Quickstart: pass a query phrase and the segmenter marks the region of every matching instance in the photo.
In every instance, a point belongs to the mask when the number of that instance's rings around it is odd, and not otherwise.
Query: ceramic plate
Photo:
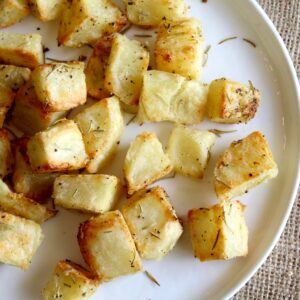
[[[197,127],[204,129],[236,130],[236,132],[218,137],[204,180],[199,180],[177,176],[173,179],[167,179],[157,183],[166,189],[178,214],[185,222],[185,232],[173,251],[161,261],[144,261],[144,268],[154,275],[160,283],[160,287],[156,286],[142,273],[120,278],[100,286],[93,299],[117,300],[158,300],[169,299],[176,300],[223,299],[228,298],[240,289],[266,259],[282,232],[292,206],[298,184],[299,158],[299,89],[296,75],[287,51],[278,33],[268,18],[255,1],[245,0],[210,0],[205,4],[198,0],[188,1],[191,6],[191,14],[201,20],[206,38],[206,44],[212,46],[202,80],[207,83],[216,78],[225,77],[246,83],[250,80],[262,91],[262,102],[255,119],[245,125],[222,125],[205,121]],[[279,177],[254,189],[238,199],[247,205],[246,219],[249,229],[249,253],[248,257],[226,261],[214,261],[201,263],[193,257],[190,239],[186,224],[186,212],[192,208],[211,205],[217,203],[212,184],[212,172],[217,158],[233,140],[242,138],[255,130],[259,130],[266,136],[279,167]],[[10,266],[0,265],[0,281],[1,299],[18,300],[32,300],[41,299],[41,290],[50,276],[58,260],[67,258],[83,264],[76,238],[79,223],[87,218],[87,216],[61,210],[57,216],[43,225],[45,239],[33,260],[29,270],[25,272]],[[29,16],[25,21],[5,30],[24,33],[35,32],[42,34],[44,43],[50,50],[45,56],[58,59],[77,59],[80,54],[90,54],[90,48],[72,49],[56,47],[57,23],[53,22],[43,24]],[[117,155],[110,168],[103,170],[104,173],[122,176],[122,166],[129,143],[138,133],[148,130],[155,131],[161,140],[165,144],[173,125],[166,123],[139,126],[134,124],[127,126]],[[145,31],[140,29],[133,29],[127,34],[131,36]],[[239,37],[219,45],[220,40],[233,36]],[[256,44],[256,48],[242,39],[247,38]],[[132,116],[124,114],[125,122]]]

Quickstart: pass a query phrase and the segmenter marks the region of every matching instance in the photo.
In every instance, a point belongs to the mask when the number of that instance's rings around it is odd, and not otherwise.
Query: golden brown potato
[[[13,161],[13,157],[8,133],[6,129],[4,129],[0,128],[0,180],[8,175],[12,172]]]
[[[41,229],[40,225],[32,221],[21,218],[5,212],[0,212],[0,262],[16,266],[25,270],[28,269],[34,255],[41,243],[44,237]]]
[[[2,0],[0,3],[0,28],[4,28],[10,26],[11,26],[19,22],[27,16],[30,12],[30,10],[26,0]]]
[[[15,91],[17,90],[26,83],[29,79],[31,71],[27,68],[10,65],[0,65],[0,84],[8,87]]]
[[[6,116],[8,111],[12,105],[14,100],[15,94],[11,89],[12,88],[7,87],[6,85],[0,84],[0,127],[1,129],[5,121]]]
[[[100,38],[122,30],[127,25],[127,20],[125,16],[113,2],[109,0],[76,0],[71,3],[65,8],[64,8],[60,22],[58,37],[58,43],[70,47],[80,47],[86,44],[93,44]]]
[[[200,82],[195,80],[186,80],[186,78],[179,75],[155,70],[147,71],[144,75],[143,86],[141,94],[137,121],[142,122],[151,122],[170,121],[185,124],[199,124],[203,119],[205,114],[208,90],[208,87]]]
[[[54,20],[60,17],[60,16],[62,12],[65,7],[66,3],[67,0],[50,0],[52,1],[46,0],[27,0],[30,7],[30,9],[33,15],[42,21],[46,22],[47,21]]]
[[[65,260],[63,261],[59,261],[50,280],[48,282],[43,290],[43,299],[46,300],[60,299],[73,300],[86,300],[93,295],[97,288],[100,283],[100,281],[98,277],[92,274],[81,266],[69,260]]]
[[[80,249],[84,259],[94,273],[98,274],[102,281],[108,281],[122,275],[125,275],[135,273],[141,270],[142,266],[140,258],[129,230],[122,215],[119,211],[111,211],[99,215],[81,224],[79,229],[78,238]]]
[[[252,188],[269,179],[276,177],[278,173],[278,169],[266,140],[260,132],[253,132],[245,138],[241,140],[232,143],[228,149],[219,157],[214,171],[215,183],[215,189],[217,196],[220,200],[228,200],[248,192]]]
[[[125,35],[115,34],[113,38],[111,50],[105,74],[105,86],[107,90],[119,97],[121,102],[127,105],[136,106],[136,112],[142,85],[143,75],[147,70],[149,63],[149,53],[141,42],[128,39]]]
[[[136,25],[148,28],[151,27],[156,27],[163,21],[169,20],[173,21],[182,19],[186,17],[188,12],[188,7],[184,0],[123,0],[126,5],[127,15],[130,22]]]
[[[182,227],[169,201],[168,196],[162,187],[155,187],[151,189],[138,191],[124,204],[122,211],[123,215],[135,242],[138,250],[142,258],[149,259],[160,259],[171,251],[180,237],[183,231]]]
[[[246,123],[252,119],[255,115],[260,103],[260,92],[252,86],[247,86],[241,83],[235,82],[222,78],[223,79],[214,80],[210,85],[209,90],[207,107],[208,117],[213,121],[223,123]]]
[[[85,103],[87,99],[87,95],[84,68],[84,62],[74,61],[67,63],[60,63],[40,65],[34,69],[31,75],[31,79],[38,99],[42,104],[45,110],[55,112],[68,110]]]
[[[44,173],[51,172],[60,172],[68,170],[77,170],[85,167],[88,159],[85,149],[83,139],[80,130],[74,121],[65,119],[62,119],[44,131],[36,133],[33,137],[31,137],[28,143],[28,154],[33,171]]]
[[[248,255],[248,230],[245,222],[244,215],[245,206],[238,201],[231,201],[227,203],[218,204],[208,208],[193,209],[189,211],[188,218],[190,233],[195,257],[196,257],[202,261],[223,259],[227,260],[236,257]]]
[[[155,60],[157,69],[160,70],[181,75],[189,79],[198,79],[202,72],[203,54],[203,48],[204,40],[201,26],[199,21],[195,19],[185,19],[180,21],[170,22],[165,22],[160,25],[155,46]]]
[[[163,177],[172,171],[173,168],[168,157],[164,152],[162,145],[155,134],[150,132],[143,132],[136,137],[131,143],[126,155],[124,165],[124,173],[129,195],[130,195]]]
[[[7,32],[0,32],[0,62],[5,64],[9,64],[31,68],[35,67],[39,64],[43,63],[43,52],[42,39],[41,35],[37,34],[23,34]]]

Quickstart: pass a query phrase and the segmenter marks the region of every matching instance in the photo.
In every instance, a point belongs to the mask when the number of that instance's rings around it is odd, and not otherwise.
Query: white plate
[[[299,179],[299,89],[295,72],[285,46],[269,19],[255,1],[245,0],[209,0],[207,4],[202,4],[200,0],[188,1],[191,5],[191,13],[202,21],[207,43],[212,45],[207,66],[202,80],[209,82],[214,78],[225,77],[247,83],[250,78],[261,91],[263,96],[261,106],[254,120],[246,125],[222,125],[205,122],[198,127],[203,128],[234,129],[238,132],[218,138],[204,181],[179,176],[175,178],[159,182],[168,192],[179,216],[184,217],[190,208],[211,205],[216,202],[212,184],[212,170],[218,156],[233,140],[242,138],[254,130],[259,130],[264,133],[278,163],[280,172],[277,178],[252,190],[246,195],[239,198],[248,206],[246,218],[249,229],[249,255],[245,258],[228,261],[216,261],[201,263],[193,257],[187,229],[173,251],[160,262],[144,262],[144,268],[150,271],[160,282],[160,287],[155,286],[143,273],[117,279],[101,286],[93,299],[117,300],[115,299],[146,300],[170,299],[174,300],[227,299],[240,289],[266,259],[282,232],[294,200]],[[58,260],[68,258],[83,264],[77,243],[76,236],[79,223],[88,217],[61,210],[57,217],[43,225],[45,240],[34,258],[30,269],[25,272],[10,266],[0,265],[0,281],[1,299],[17,300],[40,299],[43,286],[51,274]],[[73,50],[56,47],[56,22],[42,24],[30,16],[24,22],[6,30],[18,32],[38,32],[43,35],[45,45],[50,48],[49,57],[64,59],[77,58],[79,54],[90,53],[88,48]],[[117,156],[111,168],[103,171],[122,176],[122,163],[130,141],[140,132],[147,130],[154,130],[165,144],[172,124],[146,125],[141,127],[132,124],[127,127]],[[218,46],[218,41],[231,36],[238,36],[238,38]],[[245,37],[257,43],[257,49],[241,40]]]

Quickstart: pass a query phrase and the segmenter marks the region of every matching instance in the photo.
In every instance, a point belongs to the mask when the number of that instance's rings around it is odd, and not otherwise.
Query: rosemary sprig
[[[223,134],[227,134],[232,133],[237,131],[235,130],[225,131],[217,129],[212,129],[208,130],[208,131],[215,134],[219,137],[223,136],[221,135]]]
[[[231,36],[233,37],[229,37],[222,40],[217,44],[220,45],[226,42],[237,39],[239,37],[235,36]]]
[[[249,44],[255,48],[258,46],[252,41],[246,38],[242,38],[244,39],[242,40]]]
[[[144,272],[147,277],[154,283],[159,286],[160,286],[160,284],[157,280],[151,273],[146,270]]]

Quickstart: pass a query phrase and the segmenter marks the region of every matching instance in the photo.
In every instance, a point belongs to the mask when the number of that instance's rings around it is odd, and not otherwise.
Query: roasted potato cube
[[[3,28],[8,27],[15,24],[19,22],[23,19],[28,15],[29,15],[30,11],[26,0],[2,0],[0,3],[0,28]]]
[[[173,21],[182,19],[186,17],[188,12],[188,7],[184,0],[147,0],[124,0],[126,5],[127,15],[130,22],[136,25],[148,28],[151,27],[157,27],[161,22],[166,20]]]
[[[260,103],[260,92],[254,88],[252,84],[249,86],[223,78],[221,79],[215,80],[210,84],[208,98],[207,107],[208,117],[213,121],[221,123],[246,123],[250,121],[255,115]]]
[[[14,91],[17,90],[26,83],[29,79],[31,71],[27,68],[10,65],[0,65],[0,84],[6,86],[10,88]]]
[[[42,223],[56,214],[56,211],[47,208],[31,199],[27,198],[22,194],[17,194],[12,192],[6,184],[0,179],[0,210],[28,219],[30,219],[38,223]]]
[[[7,264],[13,265],[24,269],[28,268],[34,255],[41,243],[43,239],[42,231],[40,225],[33,221],[18,217],[8,213],[0,211],[0,262]]]
[[[157,69],[160,70],[181,75],[189,79],[198,79],[202,72],[203,54],[203,48],[204,40],[201,26],[198,20],[194,19],[187,19],[168,23],[163,23],[160,25],[155,46],[155,58]]]
[[[8,87],[0,83],[0,127],[1,129],[3,125],[8,111],[12,105],[14,100],[15,95],[13,91]]]
[[[170,136],[167,149],[167,153],[174,167],[175,171],[183,175],[190,176],[198,178],[203,178],[204,174],[210,155],[211,149],[215,142],[216,136],[210,132],[184,126],[180,125],[174,128]]]
[[[50,0],[52,1],[46,0],[27,0],[31,10],[32,14],[42,21],[46,22],[47,21],[54,20],[60,17],[61,14],[65,6],[66,0]]]
[[[138,105],[139,97],[142,87],[143,73],[147,70],[149,63],[149,53],[141,42],[128,39],[125,35],[115,34],[113,40],[109,59],[105,74],[105,85],[108,90],[120,98],[120,101],[128,105]]]
[[[244,217],[245,206],[238,201],[229,201],[231,202],[215,205],[210,208],[191,209],[188,214],[188,219],[193,248],[195,257],[196,257],[202,261],[211,260],[223,259],[227,260],[236,257],[248,255],[248,232]]]
[[[47,173],[39,174],[32,171],[27,153],[27,148],[28,138],[21,138],[16,141],[15,152],[15,165],[13,174],[12,179],[14,192],[21,193],[25,196],[39,202],[46,202],[50,197],[52,193],[53,185],[55,179],[58,175],[58,173]]]
[[[107,36],[115,32],[122,30],[127,23],[127,20],[118,7],[109,0],[76,0],[69,4],[63,11],[59,27],[58,40],[59,44],[71,47],[80,47],[86,44],[94,44],[99,39],[104,36]]]
[[[12,172],[13,158],[9,136],[7,130],[0,128],[0,178],[4,178]]]
[[[122,215],[119,211],[111,211],[97,216],[81,224],[79,229],[78,238],[80,249],[84,259],[94,273],[98,274],[102,281],[108,281],[116,277],[133,273],[140,271],[142,267],[140,258],[129,230]]]
[[[74,62],[66,63],[46,64],[36,67],[32,73],[32,82],[38,99],[42,104],[45,110],[54,112],[57,111],[65,111],[85,103],[87,99],[87,95],[84,70],[84,63],[75,61]]]
[[[37,98],[34,88],[30,80],[17,92],[15,99],[15,104],[12,111],[12,121],[15,126],[21,131],[27,135],[31,136],[38,132],[46,129],[57,121],[65,116],[67,112],[51,112],[45,111],[43,105]]]
[[[9,64],[31,68],[35,67],[39,64],[43,63],[43,52],[42,39],[41,35],[37,34],[23,34],[7,32],[0,32],[0,62],[5,64]]]
[[[241,140],[232,143],[228,149],[219,157],[214,171],[215,183],[215,189],[217,196],[220,200],[228,200],[248,192],[252,188],[269,179],[276,177],[278,173],[278,169],[266,140],[260,132],[253,132],[245,138]]]
[[[143,132],[136,137],[131,143],[125,158],[124,169],[125,178],[127,185],[129,195],[133,194],[136,191],[143,188],[170,173],[173,169],[170,161],[168,157],[164,152],[162,145],[155,134],[150,132]]]
[[[53,194],[52,196],[56,205],[69,209],[73,209],[90,213],[102,213],[110,210],[114,207],[122,192],[122,186],[120,181],[117,177],[113,176],[98,174],[84,174],[80,175],[61,175],[55,179]]]
[[[35,134],[28,142],[28,154],[31,166],[33,170],[42,173],[71,170],[76,170],[85,167],[88,160],[87,153],[86,155],[83,139],[80,131],[74,121],[64,119],[59,121],[46,130]]]
[[[98,277],[92,274],[81,266],[69,260],[59,261],[57,265],[51,278],[43,290],[43,299],[46,300],[60,299],[71,300],[86,300],[93,295],[97,288],[100,283]]]
[[[195,124],[200,123],[203,119],[205,114],[208,90],[207,86],[195,80],[187,80],[182,76],[161,71],[151,70],[153,71],[147,71],[144,75],[143,86],[140,99],[139,111],[137,121],[142,122],[152,122],[169,121],[187,124]]]
[[[138,250],[142,258],[147,259],[154,259],[158,260],[169,253],[174,247],[181,235],[183,231],[182,227],[169,201],[168,195],[166,193],[161,187],[155,187],[149,190],[142,190],[134,194],[125,204],[122,210],[123,215],[135,242]]]
[[[108,61],[111,48],[111,38],[104,38],[99,40],[96,45],[90,58],[89,59],[85,72],[86,78],[87,92],[89,96],[99,100],[110,96],[110,92],[106,89],[105,84],[105,71]]]
[[[124,123],[119,101],[117,97],[112,97],[110,98],[106,98],[85,109],[80,113],[74,119],[82,133],[86,149],[90,159],[86,167],[87,171],[90,173],[96,173],[108,163],[113,158],[120,140],[124,127]]]

